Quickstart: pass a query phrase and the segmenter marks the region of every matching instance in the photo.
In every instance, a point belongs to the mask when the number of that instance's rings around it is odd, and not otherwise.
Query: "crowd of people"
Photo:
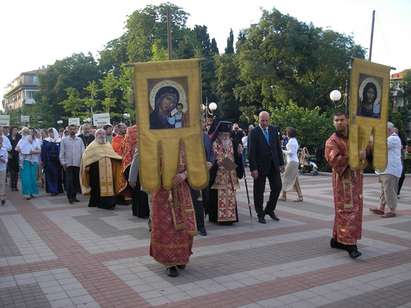
[[[18,131],[17,127],[6,128],[0,127],[0,199],[3,206],[6,201],[6,181],[8,177],[11,191],[19,191],[28,200],[39,195],[39,186],[43,186],[45,192],[53,196],[65,193],[69,203],[79,202],[77,194],[89,195],[88,206],[112,210],[118,205],[131,205],[133,216],[148,219],[151,233],[150,255],[166,267],[168,276],[176,277],[189,261],[194,235],[207,236],[205,219],[208,215],[209,222],[224,225],[232,225],[239,221],[236,193],[240,186],[238,181],[245,176],[245,167],[248,167],[253,180],[253,196],[255,212],[259,223],[266,224],[266,216],[275,221],[280,221],[276,208],[278,199],[287,201],[287,192],[296,191],[297,197],[296,202],[303,202],[303,196],[298,177],[300,164],[298,157],[299,147],[296,128],[287,127],[283,138],[279,128],[269,124],[270,113],[263,111],[259,114],[258,126],[250,125],[244,132],[238,124],[225,121],[204,122],[203,140],[209,175],[209,184],[202,190],[193,189],[188,184],[184,150],[182,147],[172,190],[161,189],[150,193],[144,191],[139,183],[138,125],[128,127],[122,123],[113,126],[108,124],[101,128],[95,128],[88,124],[78,127],[71,125],[59,131],[54,128],[40,130],[23,127]],[[325,158],[332,169],[335,212],[335,221],[331,247],[346,250],[353,259],[361,255],[356,245],[361,236],[362,206],[362,171],[349,169],[348,160],[348,123],[346,115],[337,113],[334,117],[336,132],[327,141],[325,148]],[[382,186],[381,206],[370,211],[385,218],[395,217],[397,194],[401,188],[398,184],[403,171],[401,160],[401,143],[392,124],[388,122],[388,167],[379,177]],[[264,196],[267,178],[270,186],[269,198],[264,206]],[[359,156],[364,160],[369,159],[369,151],[362,151]]]

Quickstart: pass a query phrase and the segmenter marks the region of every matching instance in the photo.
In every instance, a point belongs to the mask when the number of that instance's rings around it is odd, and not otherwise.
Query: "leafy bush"
[[[316,151],[318,147],[323,147],[326,140],[334,130],[332,124],[330,117],[325,113],[320,111],[319,106],[312,109],[298,106],[295,102],[291,101],[287,103],[278,105],[274,107],[270,108],[271,118],[271,122],[275,125],[279,126],[283,132],[288,127],[294,127],[297,131],[297,139],[301,147],[307,147],[311,152]]]

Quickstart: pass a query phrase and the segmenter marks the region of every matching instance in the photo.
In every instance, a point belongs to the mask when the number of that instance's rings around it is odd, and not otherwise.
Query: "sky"
[[[120,36],[124,31],[126,18],[135,10],[144,8],[148,4],[157,5],[166,1],[95,0],[14,0],[0,2],[0,101],[3,95],[5,86],[22,72],[49,65],[74,53],[91,52],[96,56],[107,42]],[[357,43],[368,49],[370,42],[370,38],[372,10],[376,10],[375,31],[372,61],[394,67],[399,71],[411,68],[411,0],[405,0],[251,0],[247,1],[233,0],[209,0],[205,1],[187,0],[171,0],[190,14],[188,21],[190,27],[196,24],[207,26],[211,37],[216,38],[220,52],[224,51],[227,37],[231,27],[236,35],[240,31],[259,21],[263,10],[270,10],[274,7],[284,14],[288,14],[306,23],[312,22],[316,26],[351,35]]]

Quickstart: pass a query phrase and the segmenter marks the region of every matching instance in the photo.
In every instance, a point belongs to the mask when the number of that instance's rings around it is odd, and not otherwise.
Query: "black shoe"
[[[201,236],[207,236],[207,233],[206,229],[202,229],[198,231]]]
[[[363,254],[357,250],[354,250],[349,252],[349,256],[353,259],[355,259],[361,256]]]
[[[165,270],[167,271],[167,275],[170,277],[174,277],[172,278],[179,276],[179,273],[176,266],[171,266],[173,267],[169,267]]]
[[[1,200],[1,205],[3,206],[4,205],[6,201],[5,200]]]
[[[258,217],[258,222],[262,224],[266,224],[266,221],[264,217]]]
[[[341,243],[340,243],[333,238],[331,238],[330,242],[330,246],[331,248],[340,249],[347,250],[346,245],[345,245]]]
[[[361,256],[362,254],[363,253],[359,252],[356,245],[346,245],[347,249],[346,249],[349,255],[352,259],[355,259]]]
[[[273,219],[271,220],[279,221],[280,219],[276,216],[277,215],[273,212],[269,213],[265,213]]]
[[[186,265],[177,265],[177,268],[183,270],[186,268]]]
[[[69,202],[71,204],[75,203],[74,202],[74,200],[70,199]]]
[[[76,197],[73,201],[76,202],[80,202],[80,199],[79,201]]]

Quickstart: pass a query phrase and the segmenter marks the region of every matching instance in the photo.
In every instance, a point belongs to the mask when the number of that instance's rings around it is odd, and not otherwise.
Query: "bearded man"
[[[105,209],[114,209],[116,202],[116,195],[118,192],[120,184],[119,182],[121,169],[121,156],[114,151],[110,143],[107,143],[105,129],[98,129],[95,134],[95,140],[87,147],[82,156],[80,168],[80,181],[82,193],[86,195],[90,194],[89,207],[97,207]]]

